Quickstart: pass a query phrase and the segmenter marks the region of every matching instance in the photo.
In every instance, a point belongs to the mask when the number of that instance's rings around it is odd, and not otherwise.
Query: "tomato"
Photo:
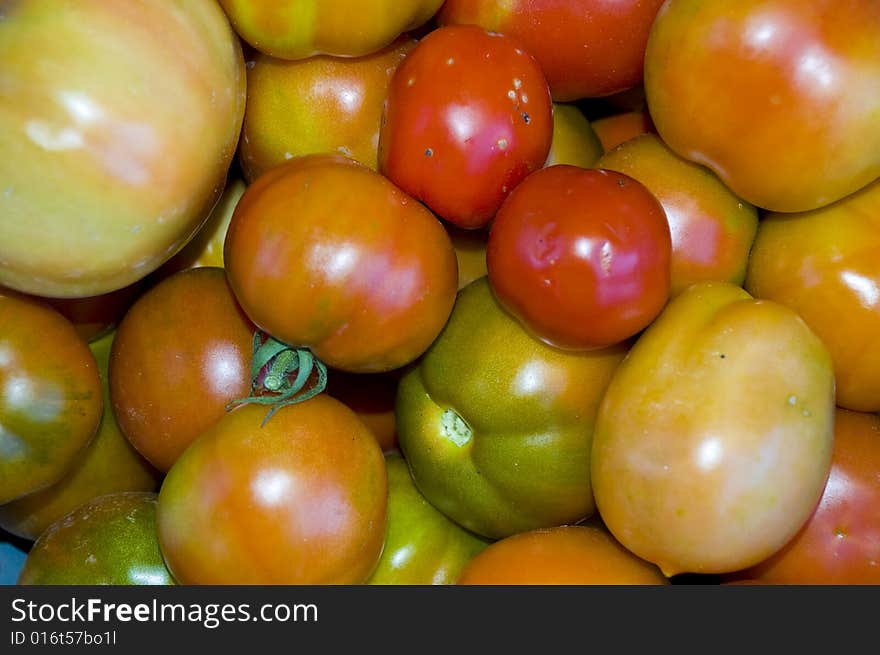
[[[476,533],[494,539],[527,530],[580,520],[595,513],[589,470],[593,423],[600,398],[627,349],[622,345],[581,353],[564,352],[534,339],[495,300],[486,276],[461,289],[449,322],[427,353],[400,378],[396,408],[398,441],[416,485],[429,502],[460,525]]]
[[[753,295],[785,304],[795,310],[822,339],[831,352],[837,384],[837,405],[856,411],[880,411],[880,343],[877,338],[880,327],[880,180],[860,191],[827,207],[804,213],[767,213],[760,222],[749,262],[745,287]]]
[[[599,348],[626,340],[647,326],[660,313],[670,294],[671,233],[661,204],[640,182],[620,173],[561,165],[534,172],[511,193],[492,222],[487,251],[488,278],[499,301],[537,337],[557,347],[571,349]]]
[[[444,226],[449,234],[455,249],[458,267],[458,288],[460,289],[466,286],[471,282],[487,274],[486,261],[486,250],[488,242],[488,229],[469,229],[459,228],[446,222]]]
[[[803,526],[819,500],[830,469],[833,438],[834,381],[829,351],[796,313],[780,304],[755,299],[738,286],[720,282],[702,282],[688,288],[671,301],[660,316],[643,332],[613,376],[597,415],[593,440],[591,476],[598,512],[613,535],[634,554],[658,565],[667,576],[683,573],[726,573],[754,565],[782,547]]]
[[[394,410],[398,380],[400,375],[399,370],[382,373],[366,374],[355,374],[333,369],[329,371],[326,389],[327,394],[341,401],[356,413],[358,417],[371,431],[384,452],[394,450],[397,445],[397,436]]]
[[[101,383],[94,355],[69,321],[43,302],[10,291],[0,291],[0,505],[55,483],[61,479],[92,440],[98,428],[103,410]]]
[[[620,545],[606,529],[594,525],[566,525],[518,533],[491,544],[467,563],[456,583],[462,585],[665,585],[670,583],[655,565],[640,559]]]
[[[0,506],[0,529],[33,541],[54,522],[83,504],[99,496],[124,491],[154,491],[158,489],[159,474],[131,445],[122,434],[115,419],[109,394],[108,368],[111,346],[116,332],[111,332],[89,344],[96,361],[101,380],[103,403],[103,414],[96,434],[85,451],[74,460],[63,478],[53,485]]]
[[[382,550],[386,528],[387,476],[382,452],[367,428],[347,406],[323,393],[311,399],[279,409],[264,425],[266,410],[258,405],[243,405],[227,414],[208,429],[186,450],[167,474],[159,494],[158,521],[159,542],[167,564],[177,580],[184,584],[355,584],[364,582],[374,570]]]
[[[123,434],[145,458],[162,471],[167,471],[188,445],[203,431],[222,416],[228,403],[248,395],[251,379],[249,375],[255,328],[239,308],[227,283],[223,268],[201,267],[180,272],[165,279],[140,297],[120,323],[113,345],[109,365],[110,392],[115,414]]]
[[[420,40],[394,73],[387,98],[379,142],[379,170],[409,194],[417,198],[443,219],[464,228],[484,227],[493,216],[505,197],[529,172],[542,167],[548,155],[553,132],[552,105],[547,83],[537,63],[514,38],[488,32],[476,26],[451,26],[436,29]]]
[[[717,280],[742,285],[745,279],[747,262],[758,224],[757,209],[738,198],[710,170],[677,156],[654,134],[645,134],[629,140],[602,156],[596,163],[595,167],[613,170],[631,176],[643,184],[661,202],[669,225],[672,241],[671,274],[671,295],[676,295],[691,284],[702,281]]]
[[[583,113],[575,104],[553,103],[553,131],[550,151],[544,165],[546,167],[559,164],[567,164],[586,168],[592,166],[603,153],[603,148],[589,121]]]
[[[198,229],[218,199],[237,144],[245,106],[245,68],[240,44],[218,4],[210,0],[109,3],[102,0],[5,1],[0,29],[0,59],[3,63],[3,81],[0,85],[0,262],[0,284],[36,295],[67,298],[103,295],[141,280],[181,248]]]
[[[397,585],[408,584],[435,585],[455,583],[462,568],[474,556],[487,546],[488,541],[465,530],[436,509],[421,495],[413,481],[405,461],[397,450],[385,454],[389,482],[387,530],[383,552],[376,569],[367,583],[375,585]]]
[[[372,54],[390,44],[401,34],[421,27],[433,17],[444,0],[219,0],[239,35],[255,49],[278,58],[294,60],[320,55],[332,55],[354,57]]]
[[[657,133],[649,114],[645,110],[635,109],[597,118],[591,122],[591,127],[602,145],[603,151],[607,152],[624,142],[639,135]]]
[[[143,282],[139,281],[124,288],[101,295],[81,298],[37,298],[45,301],[74,324],[79,335],[88,342],[99,340],[113,330],[131,305],[142,292],[145,286]]]
[[[431,344],[450,314],[458,285],[455,252],[444,227],[428,210],[375,171],[346,157],[330,155],[311,155],[293,159],[269,171],[247,188],[234,213],[225,241],[225,268],[232,288],[243,309],[256,325],[279,341],[295,346],[308,346],[327,366],[358,373],[391,371],[413,361]]]
[[[735,3],[694,0],[669,0],[656,16],[645,55],[645,90],[651,116],[661,137],[676,153],[713,169],[737,196],[758,207],[779,212],[805,211],[824,206],[858,190],[880,176],[880,121],[880,5],[874,0],[812,0],[742,0]]]
[[[570,101],[583,98],[609,95],[638,85],[642,81],[644,53],[651,25],[663,0],[616,0],[612,2],[601,0],[446,0],[437,18],[440,25],[471,23],[521,39],[540,64],[548,80],[554,99],[558,101]]]
[[[835,417],[833,454],[830,474],[819,504],[803,528],[778,552],[747,571],[745,575],[768,584],[833,584],[837,585],[880,584],[880,475],[880,417],[874,414],[855,412],[838,408]]]
[[[289,62],[258,53],[247,72],[248,96],[240,150],[240,160],[246,178],[251,182],[271,167],[293,157],[307,154],[337,152],[350,157],[374,169],[378,169],[378,141],[384,103],[393,73],[417,41],[405,35],[383,50],[358,58],[319,56]]]
[[[19,585],[175,585],[174,580],[165,566],[159,547],[156,531],[157,494],[149,492],[120,492],[99,497],[79,507],[55,522],[37,539],[30,551],[18,579]]]

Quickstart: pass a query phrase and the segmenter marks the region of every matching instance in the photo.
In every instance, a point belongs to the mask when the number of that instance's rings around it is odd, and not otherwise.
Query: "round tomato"
[[[58,312],[40,301],[12,292],[0,290],[0,505],[56,483],[68,472],[93,438],[98,428],[103,412],[101,381],[94,355],[72,324]]]
[[[44,300],[74,324],[75,328],[82,338],[88,342],[92,342],[100,339],[113,330],[132,304],[143,291],[145,284],[140,281],[118,290],[97,296],[78,298],[37,298]]]
[[[828,347],[834,361],[838,405],[855,411],[880,411],[880,241],[880,179],[862,190],[830,206],[804,213],[766,213],[760,223],[749,261],[745,287],[753,295],[785,304],[800,314]]]
[[[442,224],[424,207],[378,173],[351,159],[332,155],[308,155],[272,168],[248,188],[234,212],[225,243],[225,268],[233,291],[248,316],[265,332],[287,345],[309,347],[320,360],[334,368],[357,373],[390,371],[411,362],[427,348],[441,330],[452,308],[457,288],[456,253]]]
[[[255,49],[281,59],[302,59],[318,55],[334,55],[348,57],[369,55],[392,43],[400,34],[420,27],[433,17],[444,0],[219,0],[239,35]]]
[[[385,455],[389,483],[387,532],[383,552],[375,571],[367,584],[382,585],[419,584],[424,585],[454,584],[463,566],[475,555],[487,546],[487,541],[467,531],[440,512],[421,495],[413,481],[405,461],[397,450]]]
[[[156,524],[157,494],[149,492],[123,492],[101,496],[79,507],[55,522],[39,537],[30,550],[18,580],[19,585],[171,585],[176,584],[164,563],[157,539]]]
[[[880,5],[874,0],[740,0],[736,2],[693,0],[668,0],[658,14],[651,31],[645,57],[645,90],[651,116],[661,137],[676,153],[713,169],[735,193],[752,204],[768,210],[786,212],[816,209],[852,193],[880,176]]]
[[[386,48],[363,57],[353,58],[318,56],[291,62],[258,53],[247,71],[248,95],[240,149],[240,158],[245,177],[251,182],[271,167],[296,156],[317,153],[340,153],[378,170],[378,140],[383,108],[391,78],[397,67],[416,42],[411,37],[402,37]]]
[[[238,306],[226,280],[223,268],[201,267],[180,272],[165,279],[138,299],[120,323],[111,352],[109,375],[112,404],[122,432],[140,453],[161,471],[167,471],[188,445],[204,430],[224,414],[228,403],[248,395],[251,382],[250,370],[255,328]]]
[[[639,135],[657,133],[648,113],[640,108],[616,113],[593,120],[591,126],[602,146],[605,153],[626,141]]]
[[[620,545],[608,531],[597,525],[565,525],[514,534],[491,544],[467,563],[456,581],[460,585],[666,585],[670,582],[655,565],[640,559]]]
[[[184,584],[356,584],[365,582],[377,564],[385,539],[388,484],[383,454],[370,432],[349,408],[324,393],[303,402],[281,408],[266,422],[266,410],[256,405],[244,405],[228,413],[207,430],[182,455],[167,474],[159,494],[158,532],[161,549],[175,578]]]
[[[589,470],[593,425],[600,398],[627,349],[622,345],[586,352],[564,352],[531,337],[497,302],[485,276],[461,290],[446,327],[419,362],[402,376],[398,389],[396,412],[399,444],[417,487],[430,503],[465,528],[493,539],[532,529],[580,520],[595,513]]]
[[[103,392],[103,412],[97,433],[85,451],[76,458],[63,478],[51,486],[0,506],[0,527],[13,534],[33,541],[54,522],[83,504],[99,496],[119,492],[154,491],[158,488],[159,474],[133,447],[122,434],[115,418],[109,394],[108,370],[111,347],[115,334],[111,332],[89,344],[97,364]]]
[[[671,244],[670,230],[661,204],[640,182],[616,172],[557,165],[533,173],[510,194],[492,223],[487,250],[488,277],[498,300],[536,336],[551,345],[569,349],[599,348],[626,340],[647,326],[659,313],[669,297]]]
[[[680,573],[719,574],[739,570],[763,560],[783,546],[805,523],[819,500],[831,465],[834,407],[834,378],[827,348],[796,313],[780,304],[755,299],[737,285],[719,282],[696,283],[674,298],[640,337],[616,371],[599,408],[593,439],[591,476],[598,511],[605,524],[626,549],[659,566],[668,577]]]
[[[554,100],[567,101],[613,94],[638,85],[642,82],[644,53],[651,25],[663,0],[496,0],[446,0],[437,18],[440,25],[470,23],[521,39],[525,46],[535,57],[546,74]]]
[[[544,165],[546,167],[559,164],[567,164],[586,168],[592,166],[603,153],[603,148],[589,121],[582,111],[575,104],[553,103],[553,131],[550,151]]]
[[[831,584],[840,585],[863,584],[880,584],[880,473],[880,416],[837,408],[835,416],[833,454],[830,474],[818,506],[799,533],[779,551],[745,573],[749,577],[768,584]]]
[[[128,286],[155,270],[193,236],[218,199],[237,145],[245,106],[245,67],[240,43],[219,6],[212,0],[157,0],[123,3],[100,0],[21,0],[4,3],[0,23],[0,59],[3,63],[3,80],[0,84],[0,279],[0,284],[41,296],[64,297],[98,296]]]
[[[422,39],[400,64],[391,81],[379,141],[379,169],[406,192],[420,200],[442,218],[461,227],[474,228],[487,224],[509,192],[530,172],[544,166],[551,144],[553,127],[551,99],[545,78],[537,63],[514,39],[470,25],[437,28]]]
[[[618,171],[638,180],[656,197],[663,207],[671,233],[672,242],[670,295],[676,295],[692,283],[710,280],[724,281],[742,285],[745,278],[748,259],[758,224],[757,209],[738,198],[710,170],[677,156],[656,135],[646,134],[632,138],[601,157],[595,167]]]

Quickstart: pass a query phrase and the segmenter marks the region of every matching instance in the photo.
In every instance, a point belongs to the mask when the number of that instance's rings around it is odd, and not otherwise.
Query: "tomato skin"
[[[307,346],[330,367],[355,373],[384,372],[406,365],[422,353],[438,334],[451,311],[457,287],[457,267],[454,249],[442,224],[425,208],[376,172],[350,159],[333,155],[310,155],[291,160],[268,171],[248,188],[235,210],[225,243],[225,265],[230,284],[241,306],[256,325],[280,341],[296,346]]]
[[[576,521],[595,513],[589,473],[593,422],[602,393],[628,349],[622,344],[599,350],[575,353],[559,350],[534,339],[498,303],[485,276],[461,290],[448,324],[419,362],[404,373],[399,384],[396,408],[398,442],[419,490],[431,504],[465,528],[494,540],[517,532]]]
[[[240,44],[219,6],[210,0],[109,3],[98,0],[60,0],[50,5],[39,0],[24,0],[4,4],[4,18],[0,26],[0,57],[5,72],[0,97],[0,181],[0,284],[39,296],[73,298],[103,295],[141,280],[181,248],[198,229],[218,199],[237,144],[245,106],[245,68]]]
[[[767,584],[832,584],[837,585],[880,584],[880,480],[880,417],[874,414],[855,412],[838,408],[835,415],[834,448],[830,475],[818,505],[807,522],[794,538],[775,554],[743,574]]]
[[[400,370],[371,374],[356,374],[334,369],[329,369],[326,392],[349,407],[370,430],[384,452],[393,451],[397,446],[397,436],[394,410],[398,380],[400,376]]]
[[[566,525],[518,533],[493,543],[466,564],[457,581],[458,585],[665,585],[670,583],[655,565],[640,559],[621,546],[606,529],[594,525]]]
[[[733,192],[757,207],[780,212],[806,211],[824,206],[860,189],[880,175],[880,38],[880,6],[873,0],[814,0],[749,0],[733,3],[671,0],[659,11],[651,32],[645,56],[645,88],[650,114],[661,137],[676,153],[713,169]]]
[[[880,180],[834,204],[810,212],[796,213],[766,213],[760,222],[750,258],[745,287],[753,295],[785,304],[798,312],[829,348],[834,362],[838,406],[857,411],[880,411],[880,343],[876,337],[880,328],[880,296],[876,291],[880,282]]]
[[[386,103],[379,145],[379,170],[409,194],[418,199],[443,219],[465,228],[481,228],[493,217],[504,198],[528,173],[542,167],[548,155],[553,132],[552,105],[546,81],[536,62],[514,39],[469,25],[438,28],[425,36],[407,56],[393,76]]]
[[[318,153],[341,153],[377,170],[379,133],[384,103],[392,75],[399,64],[417,42],[405,35],[382,50],[360,58],[321,56],[292,61],[257,54],[248,70],[248,97],[240,150],[240,159],[246,179],[251,182],[271,167],[296,156]]]
[[[742,285],[745,279],[747,263],[758,225],[758,209],[736,197],[710,170],[677,156],[656,135],[646,134],[632,138],[601,157],[594,166],[617,171],[630,176],[644,184],[663,206],[672,237],[671,278],[670,294],[674,296],[693,283],[713,280]]]
[[[354,57],[369,55],[387,46],[401,34],[422,26],[435,14],[444,0],[219,0],[239,35],[255,49],[282,59],[296,60],[319,55]]]
[[[181,584],[358,584],[364,582],[375,567],[382,550],[386,528],[387,476],[382,453],[371,433],[344,404],[322,393],[309,400],[279,409],[264,425],[266,406],[243,405],[223,417],[200,436],[177,461],[166,476],[159,494],[158,531],[160,546],[170,570]]]
[[[569,101],[612,94],[636,86],[642,81],[644,53],[651,24],[663,0],[618,0],[614,2],[589,0],[446,0],[437,17],[440,25],[471,23],[521,39],[540,64],[548,80],[555,101]]]
[[[561,164],[567,164],[586,168],[594,165],[603,152],[602,145],[588,120],[581,110],[574,104],[560,103],[553,103],[553,133],[550,151],[543,167]]]
[[[239,307],[227,283],[223,268],[201,267],[183,271],[166,278],[139,298],[120,323],[112,348],[109,367],[111,399],[120,429],[132,445],[159,470],[166,472],[190,443],[204,430],[223,415],[228,402],[247,396],[250,390],[250,367],[255,328]]]
[[[558,165],[533,173],[510,194],[492,223],[487,251],[488,276],[498,300],[538,338],[554,346],[573,350],[605,347],[628,339],[648,325],[659,313],[669,297],[670,281],[671,237],[664,210],[657,200],[640,182],[617,172]]]
[[[385,456],[389,480],[388,519],[385,547],[376,569],[367,584],[382,585],[418,584],[426,585],[454,584],[463,566],[488,545],[488,541],[467,531],[452,521],[431,505],[418,490],[413,481],[405,461],[398,451],[390,451]]]
[[[156,535],[156,518],[157,494],[150,492],[121,492],[101,496],[77,508],[55,522],[37,539],[30,551],[18,579],[18,585],[175,585],[174,580],[165,566]]]
[[[0,504],[6,503],[55,483],[62,478],[93,439],[103,412],[101,382],[94,356],[71,322],[45,303],[14,292],[0,290],[0,444]]]
[[[644,109],[631,109],[593,120],[591,126],[606,153],[628,140],[644,134],[655,134],[656,132],[649,114]]]
[[[83,339],[90,343],[101,339],[114,329],[133,302],[137,299],[144,289],[144,284],[140,281],[118,290],[97,296],[78,298],[37,298],[45,301],[74,324],[77,331]]]
[[[602,400],[594,431],[591,472],[597,508],[606,526],[624,546],[643,559],[656,563],[667,576],[683,573],[728,573],[756,564],[783,546],[804,524],[818,502],[830,468],[833,439],[834,381],[829,351],[796,313],[780,304],[753,298],[739,286],[718,281],[693,284],[670,302],[658,318],[643,332],[616,371]]]
[[[108,367],[111,347],[115,333],[111,332],[88,344],[97,364],[103,392],[103,414],[96,434],[84,452],[76,458],[63,478],[51,486],[0,506],[0,528],[25,539],[35,540],[54,522],[83,504],[103,495],[120,492],[152,492],[158,489],[160,475],[133,447],[122,434],[115,419],[109,393]]]

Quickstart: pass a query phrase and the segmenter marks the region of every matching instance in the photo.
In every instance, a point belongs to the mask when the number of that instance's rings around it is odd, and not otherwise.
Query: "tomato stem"
[[[251,385],[250,394],[246,397],[235,400],[227,404],[226,410],[229,411],[243,404],[260,404],[272,406],[261,424],[265,425],[275,412],[285,406],[305,401],[319,394],[325,390],[327,382],[327,368],[308,348],[291,346],[276,339],[258,329],[254,335],[251,365]],[[306,385],[313,376],[314,372],[316,378],[313,385]]]

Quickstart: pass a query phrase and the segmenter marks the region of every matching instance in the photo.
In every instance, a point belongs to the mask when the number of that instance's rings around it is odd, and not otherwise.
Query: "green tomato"
[[[400,381],[395,409],[399,443],[416,485],[429,502],[459,524],[476,533],[494,539],[531,529],[573,523],[596,512],[590,480],[590,456],[594,421],[603,392],[628,349],[628,342],[589,352],[562,351],[536,340],[498,304],[484,275],[461,290],[447,325],[416,366],[407,371]]]
[[[431,505],[418,490],[413,481],[406,462],[398,451],[388,451],[385,456],[389,484],[388,521],[384,550],[377,567],[367,584],[377,585],[410,585],[454,584],[461,570],[474,556],[485,548],[489,542],[460,527]]]

